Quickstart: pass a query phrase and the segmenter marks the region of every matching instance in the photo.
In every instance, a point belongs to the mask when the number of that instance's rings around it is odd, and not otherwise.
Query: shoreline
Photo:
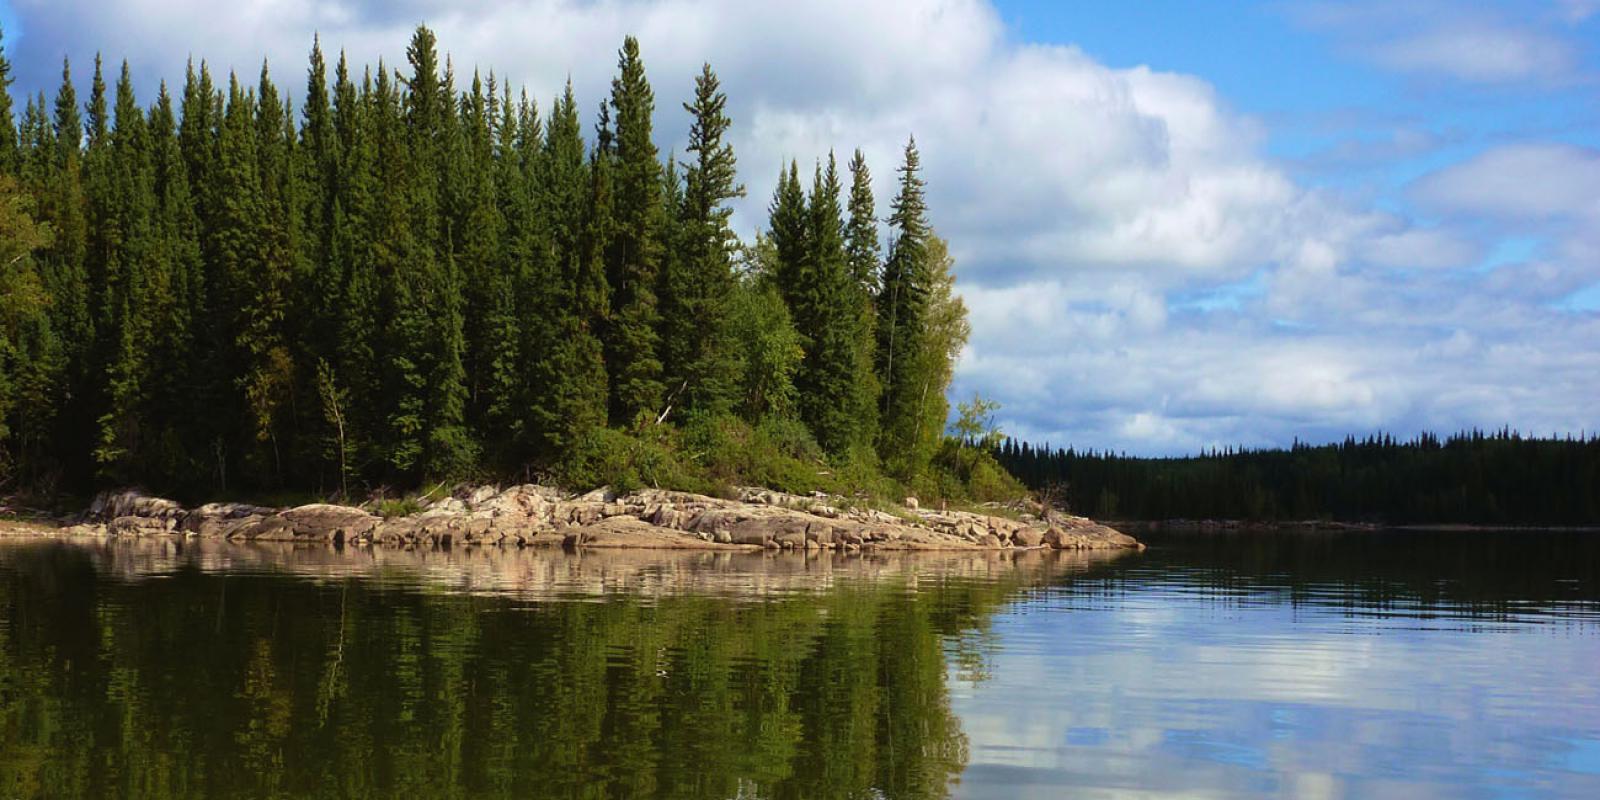
[[[1398,524],[1345,522],[1322,520],[1283,521],[1211,520],[1178,520],[1106,520],[1104,524],[1129,532],[1140,533],[1206,533],[1227,532],[1294,533],[1317,532],[1381,532],[1388,531],[1444,533],[1505,532],[1550,533],[1600,533],[1600,525],[1573,525],[1450,523],[1420,523]]]
[[[638,549],[752,552],[767,550],[864,552],[872,551],[1141,550],[1145,547],[1130,535],[1092,520],[1049,512],[1044,518],[1025,513],[1016,518],[963,511],[905,509],[897,514],[849,506],[841,497],[792,495],[755,488],[740,488],[738,500],[652,489],[619,495],[604,488],[573,497],[546,486],[527,484],[502,489],[494,486],[475,487],[433,502],[417,513],[384,518],[357,506],[315,504],[283,508],[214,502],[189,509],[172,500],[126,491],[101,493],[84,513],[67,522],[16,523],[46,536],[195,537],[241,542],[307,542],[342,546],[441,549],[460,547],[559,547],[567,549]]]

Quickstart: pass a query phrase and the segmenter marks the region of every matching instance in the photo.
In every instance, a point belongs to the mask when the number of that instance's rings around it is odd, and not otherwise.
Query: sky
[[[300,85],[313,33],[357,63],[402,63],[411,27],[426,21],[461,71],[492,70],[546,102],[570,75],[586,110],[604,99],[623,35],[637,34],[657,97],[657,144],[682,152],[688,117],[679,109],[703,60],[723,78],[746,197],[736,204],[734,223],[746,239],[762,225],[780,164],[862,149],[873,169],[881,213],[886,214],[902,146],[914,134],[922,156],[934,229],[949,241],[973,329],[951,392],[958,400],[978,393],[1002,403],[996,420],[1005,431],[1040,443],[1156,455],[1392,433],[1508,427],[1538,435],[1600,431],[1600,0],[1269,2],[970,0],[809,0],[800,4],[735,0],[247,0],[229,5],[189,0],[0,0],[0,23],[17,78],[13,93],[54,91],[67,55],[83,88],[94,53],[128,61],[143,100],[153,100],[158,80],[180,81],[188,57],[254,78],[266,57],[280,83]]]

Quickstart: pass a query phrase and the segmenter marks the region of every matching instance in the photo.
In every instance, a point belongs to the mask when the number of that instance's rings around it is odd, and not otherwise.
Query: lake
[[[167,540],[0,540],[0,798],[333,797],[778,797],[1600,797],[1600,534],[1505,532],[1153,535],[1144,554],[731,555],[726,553],[334,550]]]

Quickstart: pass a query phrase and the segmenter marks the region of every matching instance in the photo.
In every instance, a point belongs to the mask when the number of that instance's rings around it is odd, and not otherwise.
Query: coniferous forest
[[[402,65],[353,66],[313,45],[297,108],[276,73],[214,75],[203,61],[152,98],[136,96],[127,64],[110,76],[97,57],[82,100],[74,65],[65,62],[55,96],[11,98],[9,67],[0,48],[0,490],[70,491],[128,483],[191,496],[240,491],[352,492],[474,477],[548,479],[571,485],[610,483],[701,485],[739,480],[799,488],[811,482],[886,480],[940,492],[939,463],[977,463],[945,457],[946,386],[968,330],[945,245],[929,227],[916,144],[908,141],[884,218],[863,155],[783,164],[765,232],[744,243],[730,230],[730,200],[742,196],[722,89],[709,64],[692,81],[689,139],[679,155],[659,153],[651,128],[659,110],[636,39],[623,42],[609,96],[587,122],[571,89],[543,104],[491,74],[457,75],[426,26],[417,28]]]
[[[1035,446],[1006,439],[994,452],[1000,463],[1031,487],[1051,491],[1077,514],[1118,519],[1310,520],[1315,519],[1395,524],[1446,523],[1540,525],[1600,525],[1600,437],[1540,439],[1504,430],[1495,433],[1467,432],[1443,439],[1426,433],[1404,443],[1386,434],[1321,446],[1297,444],[1290,449],[1223,450],[1182,458],[1147,458]]]

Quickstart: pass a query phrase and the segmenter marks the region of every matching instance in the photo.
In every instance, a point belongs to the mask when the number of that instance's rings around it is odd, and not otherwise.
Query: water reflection
[[[1146,556],[1026,597],[997,617],[991,632],[1002,644],[991,660],[989,681],[952,683],[952,705],[972,743],[959,794],[971,797],[1056,797],[1067,791],[1104,796],[1387,797],[1598,797],[1600,775],[1600,538],[1584,535],[1380,533],[1303,536],[1228,534],[1155,539]]]
[[[1236,534],[1154,538],[1147,553],[1119,558],[1049,554],[943,554],[864,557],[705,553],[337,550],[195,542],[0,543],[0,797],[934,797],[1185,796],[1312,797],[1600,797],[1600,536],[1514,533]]]
[[[941,797],[966,763],[968,742],[949,706],[944,648],[961,650],[1011,596],[1091,565],[1091,559],[1046,555],[876,559],[619,553],[568,556],[560,553],[459,550],[448,554],[240,547],[214,543],[99,541],[0,547],[0,795],[26,797],[294,796],[415,797]]]

